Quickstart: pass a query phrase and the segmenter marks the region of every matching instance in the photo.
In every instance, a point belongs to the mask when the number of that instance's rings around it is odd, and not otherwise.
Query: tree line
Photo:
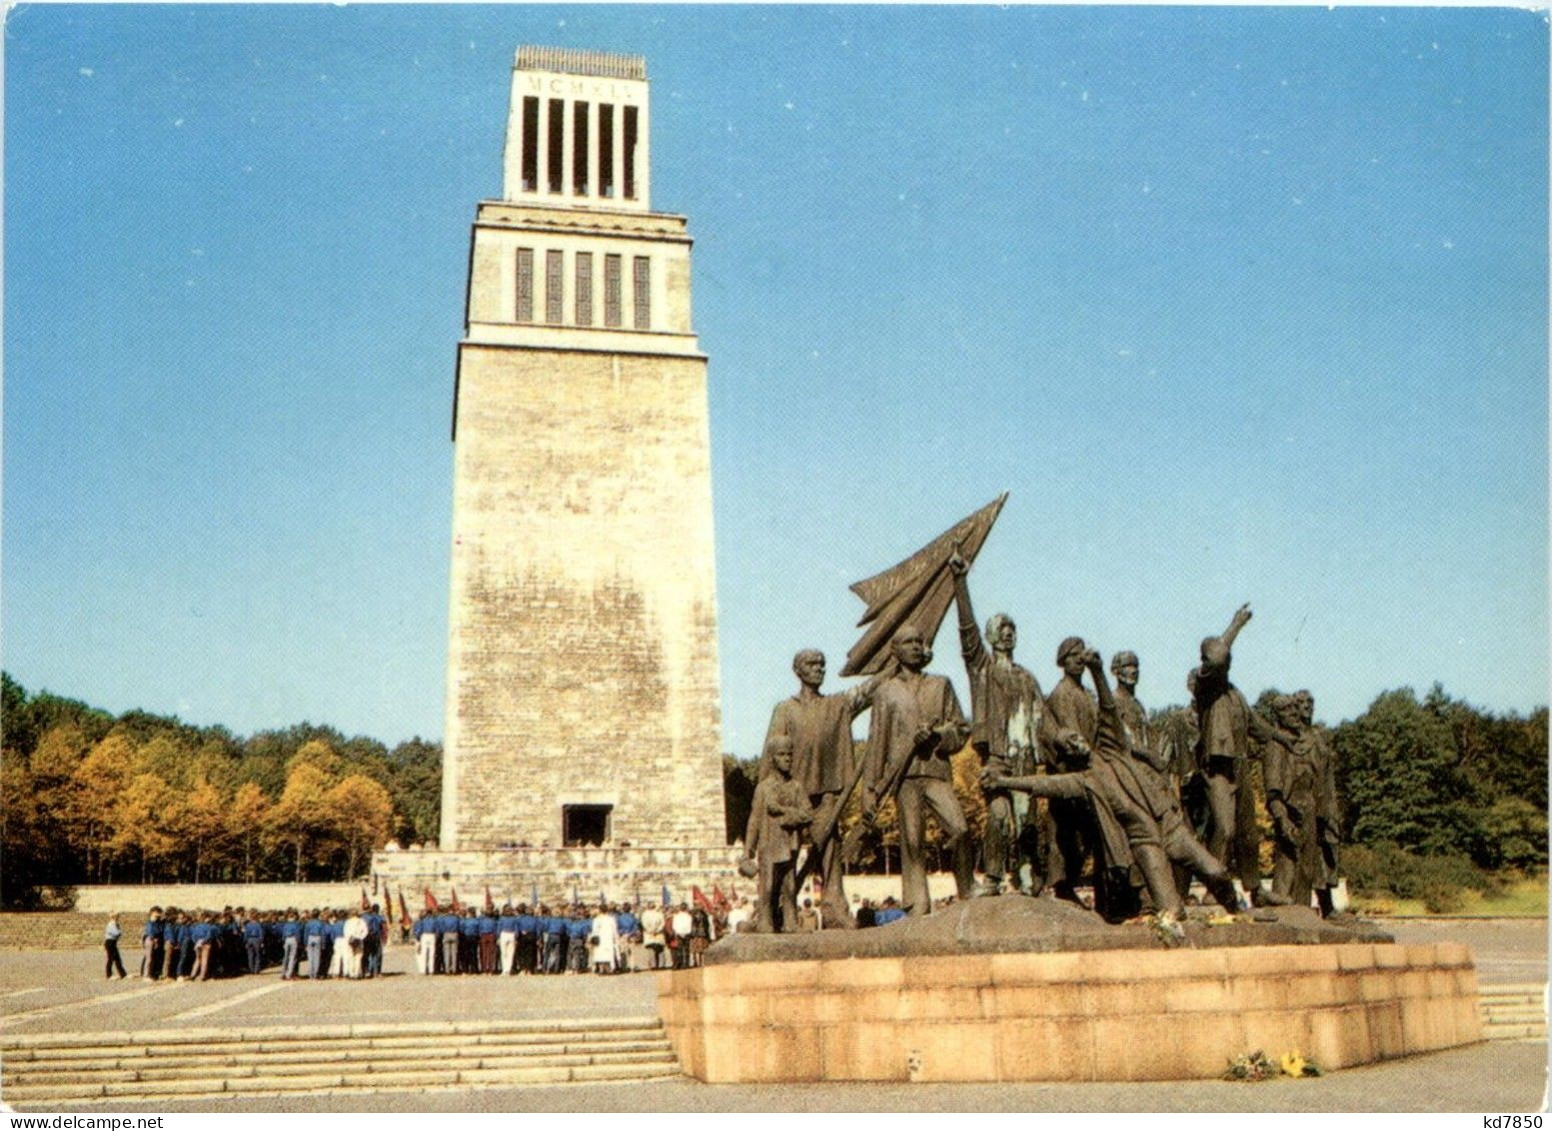
[[[46,692],[30,694],[7,673],[3,677],[3,749],[0,753],[0,786],[4,799],[0,901],[7,909],[37,906],[48,891],[85,883],[335,880],[356,877],[389,838],[405,844],[436,840],[440,816],[441,746],[415,737],[390,749],[374,739],[307,723],[239,738],[223,727],[199,727],[137,709],[118,715]]]
[[[85,883],[339,880],[355,878],[388,839],[405,845],[437,841],[440,819],[441,745],[418,737],[389,748],[378,740],[308,723],[239,738],[223,727],[199,727],[136,709],[118,715],[44,691],[31,694],[7,674],[3,676],[0,906],[33,907],[47,890]],[[1421,699],[1409,688],[1384,692],[1362,714],[1328,730],[1336,755],[1348,873],[1357,890],[1421,896],[1440,886],[1478,886],[1492,873],[1545,870],[1548,862],[1548,712],[1544,706],[1527,715],[1490,713],[1451,697],[1437,684]],[[882,804],[876,825],[858,830],[857,871],[892,871],[898,860],[898,829],[891,802]],[[728,843],[743,837],[758,759],[723,757]],[[984,819],[976,756],[968,748],[954,759],[955,784],[977,839]],[[1156,725],[1179,733],[1191,729],[1190,711],[1170,706],[1151,713]],[[861,824],[859,789],[842,818],[843,833]],[[1265,705],[1277,692],[1268,689],[1256,701]]]

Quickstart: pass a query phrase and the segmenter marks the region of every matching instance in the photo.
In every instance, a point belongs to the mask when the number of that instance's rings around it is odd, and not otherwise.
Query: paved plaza
[[[1187,1111],[1243,1110],[1526,1111],[1544,1106],[1548,1058],[1541,1044],[1493,1043],[1344,1071],[1314,1080],[1281,1080],[1256,1085],[1201,1081],[1169,1084],[859,1085],[711,1086],[685,1080],[624,1085],[571,1085],[499,1090],[457,1090],[203,1101],[185,1106],[114,1104],[111,1111],[677,1110],[696,1111],[830,1110]],[[656,990],[652,975],[524,977],[422,977],[414,974],[411,948],[397,945],[386,952],[386,977],[372,981],[281,982],[276,972],[196,984],[102,980],[99,950],[10,952],[0,964],[0,1035],[445,1020],[640,1017],[656,1014]],[[1398,943],[1463,942],[1473,947],[1483,985],[1546,981],[1547,927],[1545,920],[1434,921],[1391,924]]]

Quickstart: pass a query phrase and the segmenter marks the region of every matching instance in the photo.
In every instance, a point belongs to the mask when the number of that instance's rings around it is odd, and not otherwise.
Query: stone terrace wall
[[[709,895],[715,886],[753,896],[756,884],[736,874],[742,846],[671,848],[588,848],[445,852],[433,850],[406,850],[374,854],[372,871],[397,892],[403,886],[413,912],[417,908],[415,896],[428,887],[438,899],[444,899],[456,888],[461,900],[482,900],[485,886],[489,885],[493,898],[500,903],[509,890],[514,900],[528,901],[536,888],[542,901],[569,901],[574,890],[582,900],[596,899],[600,891],[614,901],[658,900],[665,885],[675,901],[689,901],[692,886],[698,886]]]
[[[764,1083],[850,1080],[943,1082],[1168,1080],[1218,1077],[1233,1057],[1259,1048],[1274,1057],[1298,1049],[1328,1070],[1481,1041],[1475,969],[1467,946],[1443,943],[1430,945],[1352,944],[1137,951],[1132,950],[722,964],[658,974],[660,1012],[686,1073],[708,1083]]]

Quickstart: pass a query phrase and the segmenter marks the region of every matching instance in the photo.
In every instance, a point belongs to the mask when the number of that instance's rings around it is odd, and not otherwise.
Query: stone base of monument
[[[739,935],[713,945],[701,969],[658,973],[660,1014],[686,1074],[709,1083],[853,1081],[988,1082],[1177,1080],[1220,1077],[1234,1057],[1259,1049],[1275,1059],[1295,1049],[1326,1071],[1481,1041],[1476,976],[1469,948],[1458,944],[1399,945],[1355,919],[1336,925],[1300,908],[1257,913],[1262,920],[1213,925],[1205,919],[1184,923],[1184,938],[1166,939],[1146,925],[1111,926],[1081,908],[1047,899],[1004,896],[957,904],[937,914],[869,930],[776,936]]]

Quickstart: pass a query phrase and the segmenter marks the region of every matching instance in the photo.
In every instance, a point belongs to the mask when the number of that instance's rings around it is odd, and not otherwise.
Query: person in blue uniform
[[[443,905],[437,917],[437,929],[441,947],[442,963],[440,972],[447,975],[456,974],[458,969],[459,929],[460,923],[459,918],[449,906]]]
[[[150,909],[142,930],[142,948],[143,952],[140,975],[155,981],[159,979],[162,967],[164,927],[162,916],[162,909],[158,906],[154,906]]]
[[[187,912],[179,912],[176,932],[177,952],[177,980],[190,980],[193,972],[195,957],[195,943],[193,933],[193,920]]]
[[[617,967],[620,972],[628,972],[633,966],[633,957],[635,949],[640,941],[641,932],[640,921],[634,913],[632,905],[628,903],[622,906],[617,916],[619,943],[619,958]]]
[[[473,973],[478,971],[478,954],[479,920],[475,910],[471,907],[466,909],[458,925],[459,942],[458,955],[458,973]]]
[[[498,973],[502,976],[508,976],[514,972],[516,957],[517,921],[516,913],[510,904],[504,904],[496,924],[498,949]]]
[[[588,939],[591,933],[592,918],[579,906],[574,906],[566,922],[567,948],[567,973],[585,973],[587,968]]]
[[[566,921],[563,917],[547,908],[542,908],[544,927],[544,972],[548,974],[558,974],[563,973],[567,939]]]
[[[256,911],[249,910],[242,925],[242,935],[245,945],[247,969],[249,974],[256,975],[261,972],[263,963],[264,928]]]
[[[303,935],[309,968],[308,977],[311,981],[324,977],[322,962],[323,940],[327,930],[320,911],[313,908],[303,926]]]
[[[516,950],[518,971],[523,974],[531,974],[535,972],[537,951],[540,934],[540,920],[530,912],[526,904],[520,904],[517,909],[516,922]]]
[[[286,917],[278,926],[278,933],[282,943],[283,952],[282,963],[282,980],[292,980],[296,978],[304,932],[304,925],[296,908],[289,908]]]
[[[381,973],[385,920],[378,904],[373,904],[370,910],[362,916],[367,926],[367,934],[363,944],[363,977],[372,978]]]

